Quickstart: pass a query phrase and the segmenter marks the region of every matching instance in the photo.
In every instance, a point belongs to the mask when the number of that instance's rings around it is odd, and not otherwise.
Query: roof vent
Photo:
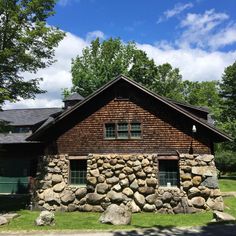
[[[76,93],[74,93],[70,95],[63,100],[65,109],[67,109],[82,101],[83,99],[84,101],[84,96],[83,98],[80,94]]]

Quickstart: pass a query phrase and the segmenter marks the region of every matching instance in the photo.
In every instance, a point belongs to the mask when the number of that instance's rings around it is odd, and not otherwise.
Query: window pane
[[[118,131],[128,131],[128,123],[118,123]]]
[[[128,123],[118,123],[117,128],[117,134],[118,138],[123,139],[127,139],[128,137]]]
[[[136,138],[141,137],[141,124],[139,123],[131,123],[131,136],[132,138]]]
[[[141,131],[141,124],[139,123],[131,123],[131,131]]]
[[[167,183],[170,183],[172,187],[173,186],[178,186],[179,184],[179,172],[178,161],[174,160],[159,160],[159,181],[161,186],[167,186]]]
[[[115,124],[105,124],[105,137],[108,138],[115,138]]]
[[[87,160],[70,160],[70,184],[80,185],[82,184],[86,184],[87,168]]]

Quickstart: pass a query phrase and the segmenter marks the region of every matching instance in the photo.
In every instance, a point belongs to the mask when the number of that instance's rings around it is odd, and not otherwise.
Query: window
[[[73,159],[75,160],[70,160],[70,184],[75,185],[84,185],[86,184],[87,168],[87,160],[85,159]]]
[[[105,132],[104,130],[105,138],[108,139],[137,139],[141,138],[141,133],[142,135],[141,128],[141,123],[137,122],[130,122],[132,123],[124,122],[119,122],[117,123],[109,123],[105,124]]]
[[[139,123],[131,123],[131,125],[130,134],[131,138],[140,138],[141,136],[141,124]]]
[[[110,137],[110,139],[114,139],[116,137],[115,132],[115,124],[113,123],[108,123],[110,124],[105,124],[105,137],[109,139]]]
[[[159,182],[160,186],[178,186],[179,184],[179,171],[178,160],[159,160]]]
[[[128,123],[118,123],[117,126],[117,138],[120,139],[127,139],[129,136],[128,127]]]

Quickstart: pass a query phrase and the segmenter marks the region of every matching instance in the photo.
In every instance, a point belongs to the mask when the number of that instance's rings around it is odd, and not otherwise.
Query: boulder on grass
[[[8,221],[5,217],[1,216],[0,217],[0,225],[4,225],[8,223]]]
[[[45,226],[54,225],[55,223],[54,219],[55,219],[54,213],[49,211],[42,211],[39,216],[35,221],[35,225],[40,226]]]
[[[213,214],[213,220],[211,220],[216,222],[225,221],[234,221],[236,220],[235,217],[234,217],[231,215],[227,213],[218,211],[214,211]]]
[[[131,222],[132,213],[125,207],[116,205],[117,204],[111,204],[102,214],[99,219],[100,222],[103,223],[111,224],[116,225],[129,225]]]

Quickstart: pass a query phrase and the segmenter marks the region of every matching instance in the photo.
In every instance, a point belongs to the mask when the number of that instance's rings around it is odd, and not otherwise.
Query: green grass
[[[236,198],[234,197],[226,197],[228,198],[224,198],[225,208],[225,212],[226,212],[234,216],[235,218],[236,216]]]
[[[132,224],[128,226],[117,226],[102,224],[100,224],[98,220],[100,215],[99,213],[71,212],[73,213],[56,213],[55,216],[56,225],[49,227],[40,227],[34,226],[34,220],[38,216],[39,212],[33,211],[28,211],[24,210],[19,212],[20,216],[12,221],[9,225],[3,226],[0,227],[0,231],[17,230],[81,230],[108,230],[125,229],[144,228],[148,228],[158,226],[190,226],[205,225],[211,220],[212,216],[211,212],[203,213],[199,213],[191,215],[185,214],[172,215],[151,213],[145,213],[133,214],[132,219]]]
[[[231,179],[226,178],[222,179],[219,179],[220,190],[223,192],[230,192],[235,191],[236,193],[236,181],[235,179]]]

